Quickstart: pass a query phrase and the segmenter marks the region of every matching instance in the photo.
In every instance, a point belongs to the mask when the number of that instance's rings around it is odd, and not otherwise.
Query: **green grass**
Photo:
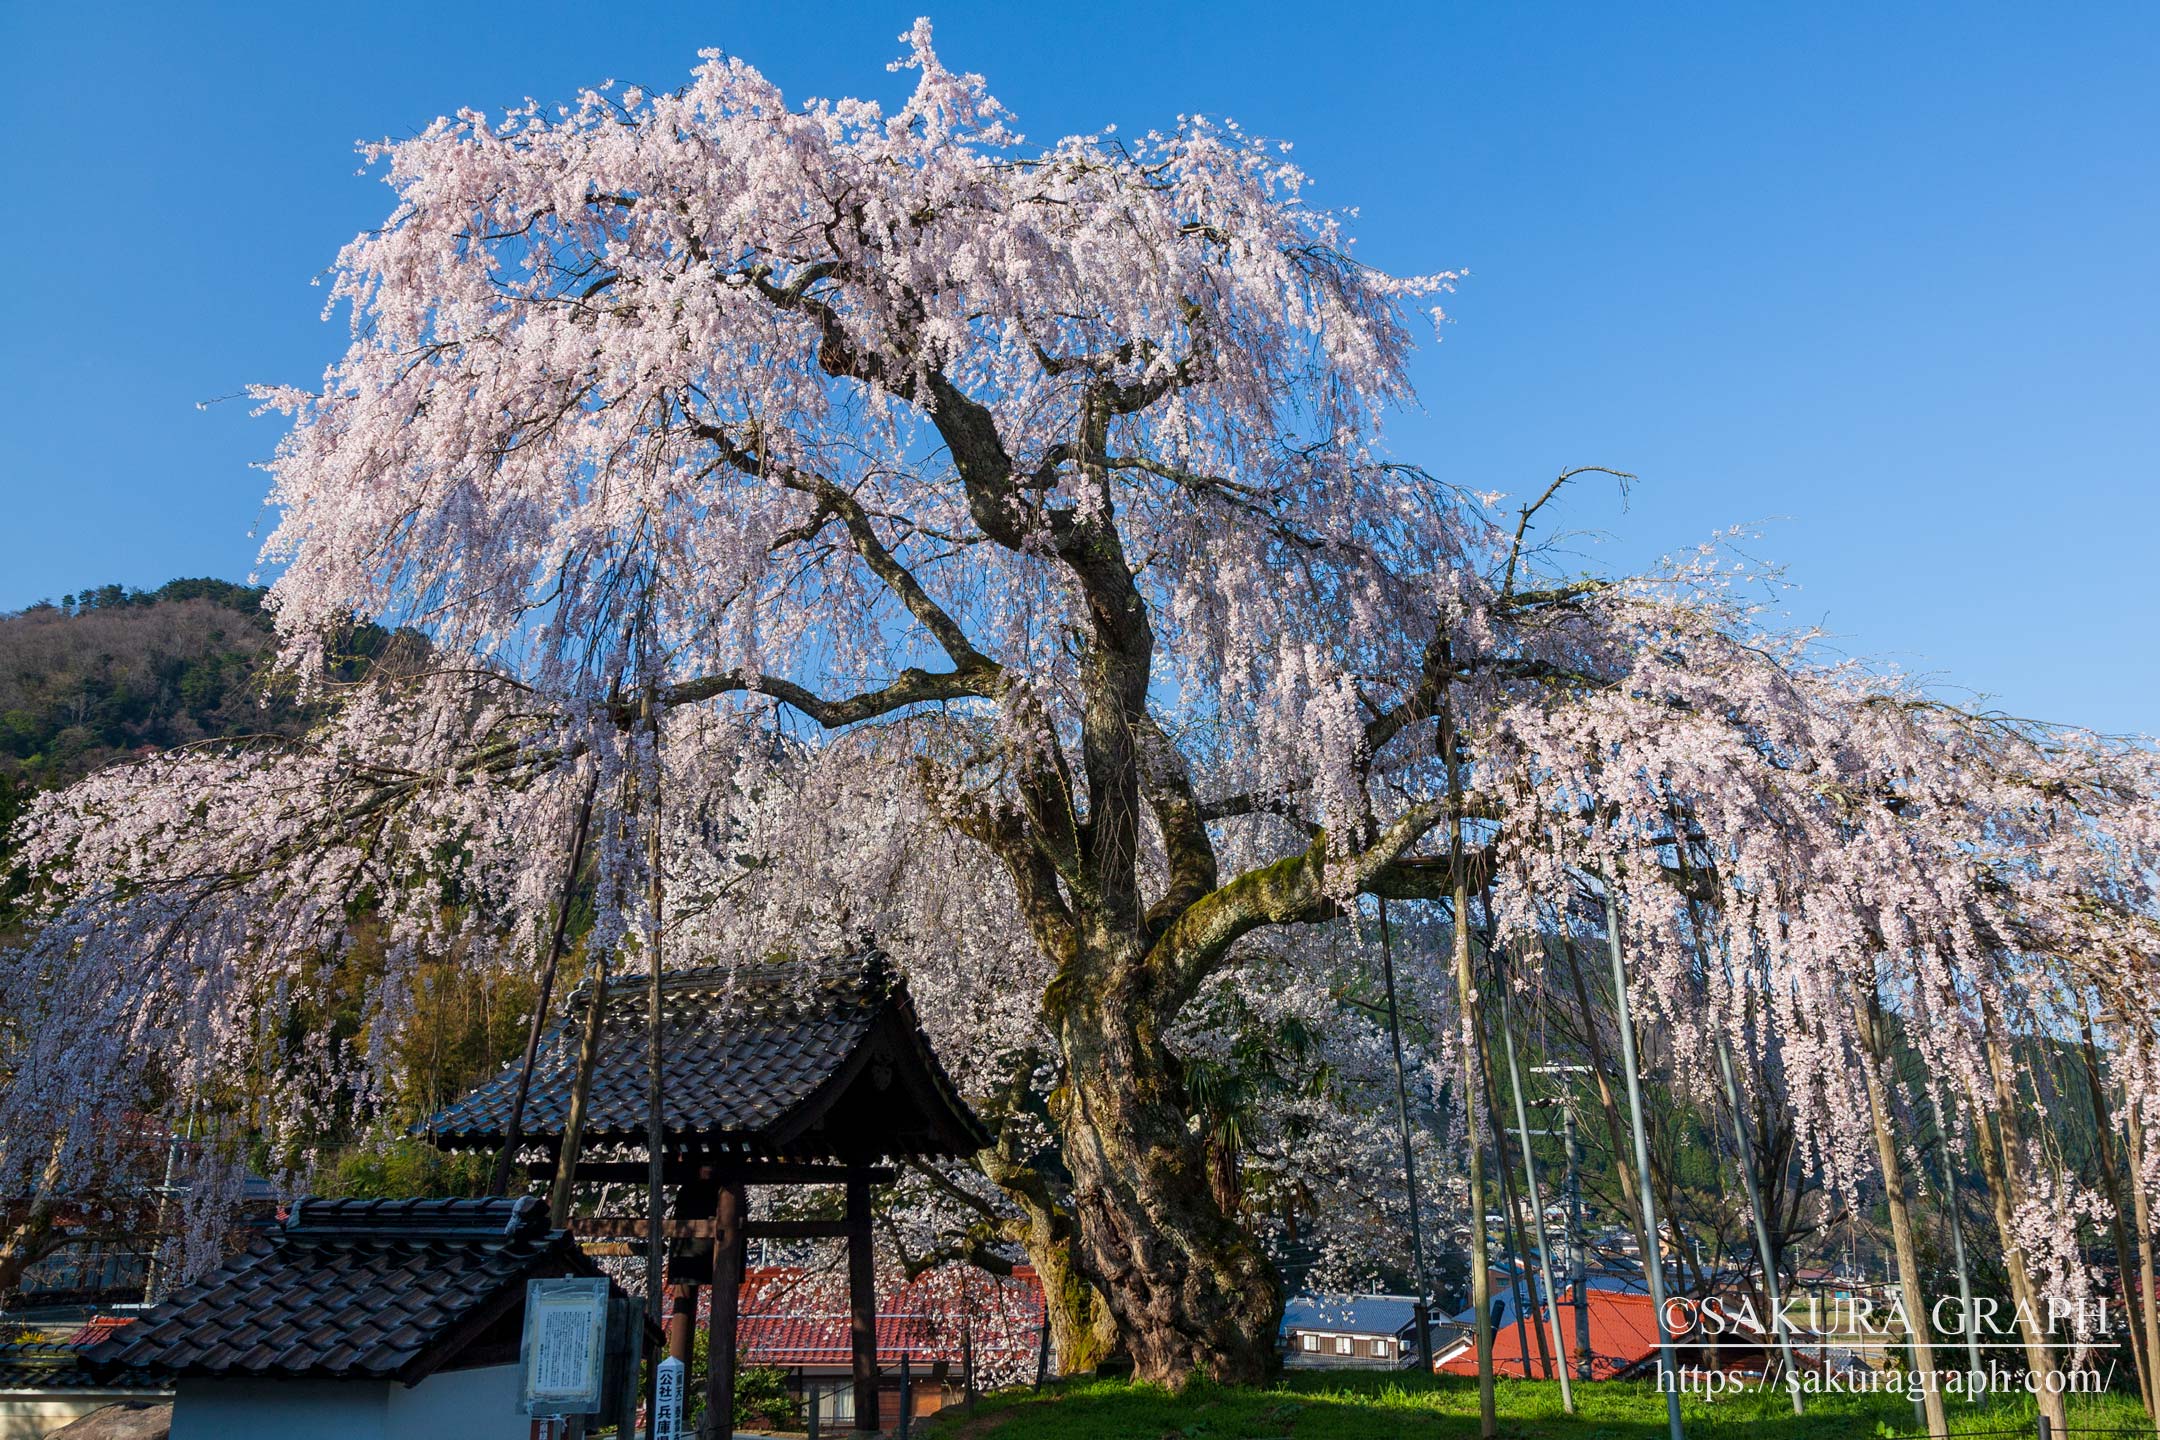
[[[1053,1385],[1039,1395],[1022,1390],[983,1398],[972,1418],[953,1407],[916,1432],[926,1440],[1255,1440],[1291,1437],[1295,1440],[1450,1440],[1477,1435],[1477,1392],[1473,1381],[1412,1375],[1304,1373],[1263,1389],[1231,1389],[1196,1383],[1181,1395],[1126,1381],[1079,1380]],[[1910,1401],[1896,1395],[1810,1397],[1807,1417],[1793,1417],[1789,1399],[1780,1392],[1724,1396],[1712,1404],[1687,1396],[1682,1409],[1690,1440],[1829,1440],[1833,1437],[1887,1437],[1919,1434]],[[1563,1413],[1557,1383],[1502,1381],[1498,1401],[1501,1436],[1561,1440],[1662,1440],[1666,1433],[1664,1398],[1648,1384],[1609,1382],[1577,1386],[1577,1415]],[[2070,1415],[2073,1434],[2152,1435],[2133,1396],[2072,1397]],[[1952,1429],[1957,1434],[2036,1433],[2032,1401],[2024,1396],[1980,1406],[1952,1400]]]

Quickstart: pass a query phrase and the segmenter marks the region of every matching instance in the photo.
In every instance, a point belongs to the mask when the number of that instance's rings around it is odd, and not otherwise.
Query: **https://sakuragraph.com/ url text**
[[[1916,1396],[1931,1388],[1953,1397],[2013,1392],[2098,1393],[2111,1383],[2119,1309],[2106,1299],[2018,1306],[1988,1297],[1941,1297],[1929,1309],[1937,1369],[1930,1374],[1909,1366],[1911,1327],[1902,1298],[1893,1297],[1886,1305],[1859,1298],[1825,1307],[1818,1298],[1780,1317],[1781,1338],[1767,1328],[1749,1300],[1669,1298],[1664,1311],[1666,1333],[1702,1360],[1660,1368],[1658,1388],[1699,1395],[1706,1401],[1775,1384],[1807,1394],[1894,1394]],[[1791,1368],[1772,1363],[1788,1345],[1802,1359]]]

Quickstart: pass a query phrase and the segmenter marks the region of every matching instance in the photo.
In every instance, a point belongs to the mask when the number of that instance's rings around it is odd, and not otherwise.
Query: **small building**
[[[600,1274],[567,1233],[548,1229],[544,1204],[533,1199],[301,1200],[281,1227],[84,1354],[93,1375],[147,1377],[175,1392],[171,1440],[281,1440],[298,1434],[324,1440],[526,1440],[531,1421],[519,1412],[521,1343],[527,1281]]]
[[[1286,1303],[1281,1331],[1285,1367],[1296,1369],[1401,1369],[1417,1364],[1418,1343],[1414,1297],[1382,1294],[1295,1295]]]

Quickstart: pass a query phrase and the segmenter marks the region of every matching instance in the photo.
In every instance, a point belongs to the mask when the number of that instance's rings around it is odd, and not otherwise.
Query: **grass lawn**
[[[1039,1395],[1021,1390],[983,1398],[972,1417],[955,1407],[919,1429],[923,1440],[1049,1440],[1246,1440],[1251,1437],[1293,1437],[1297,1440],[1380,1440],[1477,1435],[1477,1394],[1474,1381],[1411,1374],[1302,1374],[1288,1375],[1272,1388],[1241,1390],[1194,1384],[1181,1396],[1124,1381],[1078,1380],[1048,1387]],[[1724,1395],[1712,1405],[1688,1396],[1682,1408],[1690,1440],[1819,1440],[1920,1435],[1909,1399],[1893,1396],[1810,1396],[1808,1416],[1796,1419],[1784,1393]],[[1577,1416],[1563,1413],[1556,1383],[1502,1381],[1499,1392],[1500,1434],[1509,1437],[1552,1437],[1556,1440],[1662,1440],[1666,1434],[1664,1398],[1647,1384],[1608,1382],[1577,1386]],[[2153,1435],[2133,1395],[2072,1398],[2071,1440],[2088,1435]],[[1985,1407],[1953,1400],[1952,1429],[1962,1435],[2035,1436],[2034,1410],[2028,1398]]]

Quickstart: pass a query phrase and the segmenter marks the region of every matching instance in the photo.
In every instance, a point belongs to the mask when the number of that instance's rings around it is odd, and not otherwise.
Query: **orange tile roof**
[[[1654,1356],[1658,1347],[1652,1302],[1647,1295],[1594,1290],[1589,1292],[1591,1377],[1605,1380],[1624,1373]],[[1536,1337],[1529,1337],[1530,1351],[1526,1359],[1517,1327],[1511,1322],[1497,1329],[1493,1338],[1495,1374],[1506,1376],[1546,1378]],[[1572,1365],[1576,1352],[1576,1307],[1564,1301],[1559,1308],[1562,1348],[1568,1364]],[[1473,1377],[1477,1372],[1474,1347],[1466,1345],[1436,1367],[1443,1373]],[[1545,1327],[1545,1341],[1550,1347],[1550,1324],[1541,1308],[1536,1320]]]

